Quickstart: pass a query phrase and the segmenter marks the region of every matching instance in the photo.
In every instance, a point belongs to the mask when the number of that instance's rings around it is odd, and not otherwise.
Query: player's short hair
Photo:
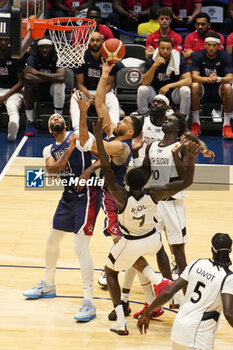
[[[173,46],[173,42],[172,38],[168,37],[161,37],[158,42],[158,46],[159,46],[161,42],[166,42],[171,43],[172,47]]]
[[[172,20],[173,18],[173,12],[171,8],[167,7],[160,7],[157,11],[157,17],[159,18],[161,16],[169,16]]]
[[[218,39],[221,40],[221,38],[219,34],[215,32],[208,32],[205,37],[205,39],[210,38]]]
[[[134,131],[133,138],[135,138],[141,134],[142,128],[142,123],[138,118],[134,116],[130,116],[130,118],[131,118]]]
[[[127,184],[130,188],[130,190],[139,190],[143,188],[145,184],[145,177],[143,172],[141,168],[134,168],[130,170],[129,170],[126,175],[126,182]]]
[[[210,23],[210,17],[207,13],[203,12],[201,12],[197,14],[194,19],[194,23],[195,23],[197,18],[199,19],[200,18],[206,18],[208,23]]]
[[[179,131],[177,136],[180,137],[183,135],[187,127],[187,123],[185,117],[186,116],[182,113],[175,111],[177,112],[172,113],[172,115],[173,115],[178,119],[179,125]]]
[[[215,265],[223,267],[229,267],[232,263],[230,259],[230,254],[232,246],[232,240],[228,234],[224,233],[216,233],[212,238],[211,242],[212,244],[212,249],[214,264]]]
[[[87,13],[92,12],[90,11],[95,11],[100,14],[98,15],[101,15],[101,10],[98,6],[94,5],[93,5],[89,7],[87,11]]]

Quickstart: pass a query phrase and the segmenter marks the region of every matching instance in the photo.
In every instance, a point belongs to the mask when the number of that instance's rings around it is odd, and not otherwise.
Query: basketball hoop
[[[76,68],[84,63],[84,53],[88,47],[90,39],[92,34],[95,30],[96,26],[96,22],[92,19],[71,17],[73,18],[66,17],[45,19],[37,19],[33,15],[30,19],[30,26],[31,36],[35,39],[42,38],[46,30],[50,30],[49,31],[50,38],[54,45],[57,55],[58,60],[57,62],[57,66],[65,68],[68,67],[72,68]]]

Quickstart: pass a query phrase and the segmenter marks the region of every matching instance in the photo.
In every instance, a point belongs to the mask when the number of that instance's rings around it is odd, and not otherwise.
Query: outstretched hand
[[[192,141],[189,141],[185,144],[186,148],[187,152],[188,152],[190,157],[192,157],[196,158],[200,151],[200,147],[196,142]]]
[[[116,64],[114,63],[109,64],[108,61],[106,61],[103,57],[101,58],[102,62],[102,74],[103,76],[105,72],[108,76],[114,66]]]
[[[70,135],[68,142],[69,140],[69,148],[73,150],[74,148],[75,150],[76,145],[76,141],[80,139],[79,138],[77,134],[76,133],[72,133],[71,136]]]
[[[202,153],[204,157],[210,158],[210,162],[214,162],[215,158],[215,153],[212,151],[208,149],[209,150],[203,150]]]
[[[172,149],[171,152],[174,153],[178,153],[182,148],[185,142],[185,140],[186,140],[184,135],[182,135],[180,139],[180,142],[175,145]]]
[[[147,333],[147,329],[149,329],[149,324],[150,320],[148,316],[144,315],[142,315],[138,320],[137,324],[137,328],[138,328],[141,334],[145,334]]]
[[[78,103],[80,110],[80,111],[87,112],[90,106],[91,102],[91,101],[90,99],[87,103],[86,98],[86,97],[84,93],[83,93],[79,90],[77,90],[74,94],[73,96],[74,100]]]

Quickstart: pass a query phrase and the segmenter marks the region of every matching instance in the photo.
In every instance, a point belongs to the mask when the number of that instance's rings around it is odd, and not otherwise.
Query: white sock
[[[129,297],[129,293],[123,293],[122,291],[121,296],[121,300],[125,302],[126,304],[128,301]]]
[[[233,115],[232,111],[231,113],[225,113],[224,111],[224,125],[229,125],[230,124],[230,120],[233,116]]]
[[[61,241],[65,234],[65,232],[51,228],[49,237],[48,237],[46,246],[45,255],[45,280],[47,285],[50,286],[54,284],[56,269],[56,264],[59,257],[59,246]]]
[[[151,304],[153,301],[155,297],[153,291],[151,283],[143,274],[138,271],[137,270],[137,274],[140,282],[143,289],[144,295],[145,297],[145,301],[149,304]]]
[[[94,278],[94,267],[91,255],[90,254],[89,248],[89,244],[91,236],[88,236],[84,234],[83,229],[79,234],[75,234],[74,237],[74,241],[75,251],[78,256],[80,267],[81,274],[82,278],[82,282],[84,294],[84,299],[87,299],[93,302],[93,298]]]
[[[27,120],[33,123],[33,110],[25,110],[25,115],[26,113]]]
[[[155,283],[155,285],[159,284],[162,280],[163,279],[161,275],[156,274],[153,270],[149,265],[147,265],[142,272],[151,282],[154,286]]]
[[[200,111],[198,110],[199,111],[194,111],[190,112],[192,113],[192,123],[196,122],[196,123],[200,124],[200,116],[199,115]]]
[[[116,313],[117,317],[117,321],[121,323],[126,323],[126,320],[124,314],[123,306],[120,304],[119,306],[118,304],[115,308]]]

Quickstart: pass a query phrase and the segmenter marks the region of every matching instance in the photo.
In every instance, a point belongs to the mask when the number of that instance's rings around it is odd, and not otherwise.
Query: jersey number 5
[[[196,299],[192,298],[191,299],[192,302],[195,303],[196,303],[201,299],[202,293],[200,290],[201,286],[203,288],[205,288],[206,285],[203,283],[198,281],[194,290],[195,294],[196,292],[198,296]]]

